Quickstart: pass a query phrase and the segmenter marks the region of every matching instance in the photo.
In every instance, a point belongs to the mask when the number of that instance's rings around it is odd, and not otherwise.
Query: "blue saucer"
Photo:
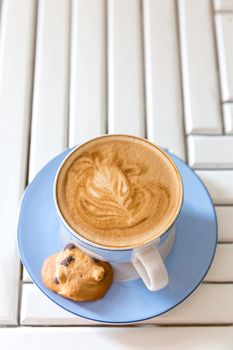
[[[175,156],[170,154],[180,171],[183,180],[184,190],[184,201],[181,213],[177,223],[176,241],[172,250],[165,263],[170,279],[168,286],[160,291],[154,292],[148,291],[141,280],[122,282],[114,282],[110,289],[102,300],[91,302],[85,302],[79,303],[68,300],[47,289],[42,283],[40,272],[43,261],[46,257],[58,251],[62,248],[59,236],[59,223],[53,202],[53,183],[56,172],[61,162],[70,150],[67,150],[48,163],[39,173],[27,188],[22,199],[19,215],[18,226],[18,246],[22,261],[33,281],[50,299],[65,309],[77,315],[92,320],[110,323],[125,323],[141,321],[160,315],[177,306],[193,292],[204,278],[210,266],[215,252],[217,240],[217,225],[215,211],[208,192],[200,180],[191,169],[185,163]]]

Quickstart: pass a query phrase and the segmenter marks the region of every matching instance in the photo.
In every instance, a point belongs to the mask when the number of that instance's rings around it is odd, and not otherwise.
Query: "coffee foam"
[[[60,211],[73,230],[85,238],[93,242],[104,246],[124,248],[140,245],[158,236],[171,222],[179,209],[182,197],[182,187],[179,175],[173,163],[161,150],[143,139],[120,135],[113,135],[95,139],[77,148],[63,164],[57,180],[57,198]]]

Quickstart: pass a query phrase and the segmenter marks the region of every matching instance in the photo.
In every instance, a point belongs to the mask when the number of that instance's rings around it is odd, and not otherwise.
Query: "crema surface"
[[[118,248],[124,248],[136,246],[145,243],[158,236],[170,225],[179,210],[182,198],[182,184],[176,168],[171,160],[158,148],[145,140],[133,137],[120,135],[111,135],[95,139],[81,146],[64,162],[58,177],[56,190],[58,205],[63,216],[68,223],[78,234],[91,241],[100,245]]]

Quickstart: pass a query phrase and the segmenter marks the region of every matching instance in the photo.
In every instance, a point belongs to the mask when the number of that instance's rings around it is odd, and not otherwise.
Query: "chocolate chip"
[[[92,260],[96,265],[101,266],[102,266],[102,265],[101,261],[95,258],[92,258]]]
[[[75,258],[71,256],[66,257],[60,264],[63,265],[67,267],[71,262],[75,260]]]
[[[59,282],[56,276],[54,279],[54,283],[57,284],[59,284]]]
[[[68,249],[69,250],[71,250],[77,247],[73,244],[71,243],[67,244],[64,248],[64,251]]]

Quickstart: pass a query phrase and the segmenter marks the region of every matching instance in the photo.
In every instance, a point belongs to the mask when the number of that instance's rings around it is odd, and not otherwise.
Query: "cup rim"
[[[62,223],[66,228],[74,237],[82,242],[99,249],[105,250],[118,251],[125,251],[134,249],[151,243],[162,236],[173,226],[177,219],[180,213],[183,204],[184,192],[182,178],[178,169],[176,165],[169,155],[159,146],[148,140],[144,138],[137,136],[125,134],[104,134],[97,137],[92,138],[79,144],[72,149],[65,157],[59,166],[54,179],[53,186],[53,199],[58,216]],[[179,203],[176,212],[174,216],[159,234],[141,243],[134,245],[122,247],[102,245],[87,239],[73,229],[69,224],[63,215],[60,209],[57,198],[57,182],[59,174],[64,164],[67,160],[76,150],[85,145],[95,140],[103,138],[113,137],[114,136],[125,137],[139,140],[145,142],[158,149],[170,162],[174,168],[176,172],[180,185],[181,192],[180,194]]]

